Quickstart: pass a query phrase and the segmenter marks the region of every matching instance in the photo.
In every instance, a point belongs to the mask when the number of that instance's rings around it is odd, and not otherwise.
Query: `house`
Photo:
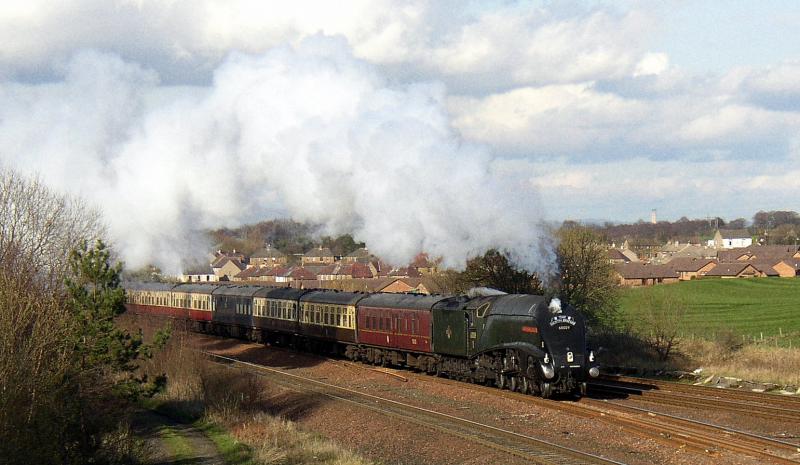
[[[233,258],[237,259],[240,263],[245,264],[247,263],[247,259],[243,253],[239,252],[235,249],[229,252],[221,250],[215,251],[211,262],[212,266],[216,263],[223,260],[225,258]]]
[[[369,263],[372,257],[370,253],[367,248],[359,248],[354,251],[346,255],[341,260],[346,263]]]
[[[748,247],[752,245],[752,236],[748,231],[743,229],[737,230],[732,230],[718,229],[715,233],[714,238],[708,241],[708,246],[718,249],[727,249]]]
[[[610,263],[613,264],[629,263],[631,262],[630,258],[623,253],[620,249],[612,248],[607,251],[607,255]]]
[[[747,261],[751,260],[753,255],[751,251],[747,248],[736,248],[728,250],[719,250],[717,253],[717,259],[721,262],[729,263],[739,261]]]
[[[335,257],[329,248],[323,248],[322,246],[312,249],[307,252],[301,257],[301,265],[324,265],[333,264],[335,260]]]
[[[717,265],[716,261],[712,259],[693,258],[685,257],[680,257],[676,258],[672,258],[666,265],[676,272],[677,272],[680,280],[690,280],[700,276],[704,276]]]
[[[749,262],[735,262],[733,263],[720,263],[706,274],[707,277],[734,278],[744,278],[764,276],[764,275]]]
[[[290,269],[280,266],[275,267],[265,267],[260,270],[255,276],[255,280],[261,281],[274,282],[278,282],[278,276],[282,276],[287,273]]]
[[[774,265],[778,263],[775,261],[754,261],[749,262],[754,268],[760,272],[762,277],[776,277],[780,276],[779,272],[774,269]]]
[[[289,268],[285,273],[280,275],[276,275],[275,281],[279,283],[283,283],[299,281],[312,280],[316,280],[316,275],[312,272],[308,270],[301,266],[297,266]]]
[[[437,273],[439,264],[441,260],[431,260],[427,253],[422,252],[416,255],[410,264],[414,268],[420,273],[424,275],[433,274]]]
[[[423,282],[422,278],[403,278],[399,279],[396,279],[381,289],[380,292],[395,293],[411,293],[430,294],[430,292]]]
[[[703,259],[714,258],[718,255],[716,249],[695,244],[687,243],[680,243],[676,241],[667,244],[660,249],[655,259],[663,263],[667,263],[674,258],[684,258]]]
[[[789,259],[783,260],[772,266],[778,273],[780,277],[795,277],[800,276],[800,258]]]
[[[271,244],[265,244],[265,248],[258,250],[250,257],[250,264],[257,266],[285,266],[287,263],[287,256],[280,251],[272,247]]]
[[[659,284],[673,283],[679,281],[679,274],[667,265],[658,265],[635,263],[626,263],[614,265],[620,284],[624,286],[643,286]]]
[[[247,281],[251,280],[260,271],[262,267],[258,266],[250,266],[245,269],[232,277],[231,280],[234,281]]]
[[[388,275],[389,277],[400,278],[419,278],[423,275],[415,268],[411,266],[401,267],[395,268],[390,271]]]
[[[179,276],[180,281],[185,283],[214,282],[219,281],[213,270],[209,265],[204,267],[195,267],[184,270],[184,273]]]
[[[236,258],[232,258],[227,256],[223,256],[212,264],[213,271],[218,280],[223,281],[228,281],[232,279],[232,277],[243,271],[246,267]]]

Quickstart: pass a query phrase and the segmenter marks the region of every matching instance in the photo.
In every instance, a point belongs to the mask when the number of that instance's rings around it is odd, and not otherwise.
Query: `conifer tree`
[[[76,377],[75,389],[76,429],[70,445],[76,450],[69,451],[67,455],[90,456],[102,445],[103,435],[117,426],[122,412],[134,401],[143,396],[151,396],[165,384],[164,376],[151,381],[137,373],[138,362],[152,356],[153,346],[144,343],[142,333],[131,334],[115,325],[114,318],[124,312],[125,291],[120,285],[121,263],[111,264],[111,252],[103,242],[99,240],[91,248],[85,241],[72,251],[69,258],[69,274],[65,281],[68,299],[67,304],[74,317],[74,346]],[[166,341],[168,333],[160,332],[156,338],[155,346],[162,346]]]

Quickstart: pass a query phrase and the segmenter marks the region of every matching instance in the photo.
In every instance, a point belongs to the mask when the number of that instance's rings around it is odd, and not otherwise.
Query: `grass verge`
[[[188,340],[190,336],[181,331],[175,331],[167,347],[143,367],[143,371],[150,376],[165,373],[168,379],[166,390],[144,403],[145,407],[153,409],[183,423],[191,424],[205,433],[215,444],[227,463],[233,465],[369,465],[373,463],[340,445],[313,432],[306,431],[280,413],[291,399],[261,378],[247,372],[219,366],[207,361],[193,348]],[[152,323],[140,317],[125,324],[142,327],[146,335],[163,322]],[[306,412],[314,407],[303,407]]]

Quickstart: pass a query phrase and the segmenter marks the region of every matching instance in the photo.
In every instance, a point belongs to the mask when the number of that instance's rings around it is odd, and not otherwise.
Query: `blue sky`
[[[708,72],[723,73],[736,66],[767,66],[800,56],[800,4],[791,0],[770,0],[758,1],[736,0],[726,1],[698,0],[679,2],[665,2],[656,10],[663,20],[661,31],[653,38],[652,47],[665,52],[671,56],[674,63],[700,73]]]
[[[295,48],[312,37],[338,59],[355,60],[363,77],[388,91],[417,95],[419,85],[426,89],[424,118],[446,125],[457,143],[484,153],[490,175],[514,177],[520,196],[536,196],[547,219],[591,218],[625,221],[647,218],[654,207],[662,218],[719,216],[748,218],[759,209],[800,209],[800,3],[792,1],[709,1],[473,2],[412,0],[332,2],[307,0],[272,4],[249,1],[134,1],[76,0],[55,5],[45,1],[5,2],[0,7],[0,162],[38,172],[60,187],[83,193],[93,191],[83,176],[64,176],[64,170],[90,167],[97,173],[108,173],[111,162],[143,156],[134,150],[154,119],[176,107],[214,92],[217,76],[233,56],[254,56]],[[289,211],[286,196],[271,191],[264,212]],[[235,223],[249,218],[213,214],[207,222]],[[78,119],[70,110],[94,107],[94,114]],[[218,148],[210,143],[197,149],[210,153]]]

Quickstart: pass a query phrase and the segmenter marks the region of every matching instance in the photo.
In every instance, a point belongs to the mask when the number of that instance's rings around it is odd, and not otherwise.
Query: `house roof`
[[[666,265],[678,272],[696,272],[698,271],[710,263],[715,263],[715,260],[709,259],[700,259],[688,257],[677,257],[670,260]]]
[[[269,277],[270,276],[282,276],[290,270],[287,268],[282,267],[278,267],[270,268],[263,271],[259,273],[259,276]]]
[[[334,275],[336,270],[340,266],[337,262],[336,264],[322,265],[312,265],[308,264],[302,265],[305,269],[313,273],[317,276],[322,275]]]
[[[404,267],[394,268],[389,274],[390,277],[402,277],[417,278],[422,276],[420,272],[416,268],[410,266]]]
[[[735,248],[733,249],[725,250],[721,250],[717,252],[717,257],[720,262],[733,262],[738,261],[740,258],[747,257],[744,259],[749,260],[752,254],[750,252],[747,248]]]
[[[757,270],[767,276],[777,276],[780,274],[774,269],[774,265],[781,262],[779,261],[775,262],[767,261],[751,261],[750,264]]]
[[[355,250],[346,255],[346,257],[355,258],[369,258],[371,255],[367,248],[359,248]]]
[[[752,268],[756,271],[759,271],[749,262],[734,262],[730,263],[720,263],[706,274],[708,276],[738,276],[748,268]]]
[[[240,270],[244,270],[246,267],[238,259],[226,256],[216,261],[212,266],[214,268],[221,268],[225,266],[229,262],[233,264],[237,268]]]
[[[618,274],[625,279],[648,279],[671,278],[678,278],[678,273],[668,265],[658,265],[635,263],[627,263],[623,264],[618,264],[614,266]]]
[[[368,264],[359,263],[351,264],[351,273],[352,277],[357,279],[360,278],[373,278],[373,274],[372,270]]]
[[[308,270],[303,267],[291,267],[287,272],[283,274],[284,277],[288,277],[292,278],[296,280],[312,280],[316,279],[316,275],[312,272]]]
[[[272,246],[267,243],[266,247],[259,250],[254,253],[250,258],[282,258],[286,255],[277,249],[271,247]]]
[[[234,277],[241,279],[248,279],[248,278],[257,276],[257,273],[260,271],[261,267],[255,266],[254,267],[250,267],[236,274]]]
[[[738,229],[734,230],[726,229],[718,229],[719,232],[723,239],[745,239],[752,238],[752,235],[745,229]]]
[[[318,247],[310,250],[303,255],[306,257],[333,257],[333,254],[329,248]]]
[[[631,261],[622,251],[618,249],[612,248],[607,251],[608,258],[611,260],[621,260],[625,262],[629,262]]]
[[[796,270],[794,271],[800,270],[800,259],[791,258],[793,259],[786,259],[779,262],[794,268]]]

